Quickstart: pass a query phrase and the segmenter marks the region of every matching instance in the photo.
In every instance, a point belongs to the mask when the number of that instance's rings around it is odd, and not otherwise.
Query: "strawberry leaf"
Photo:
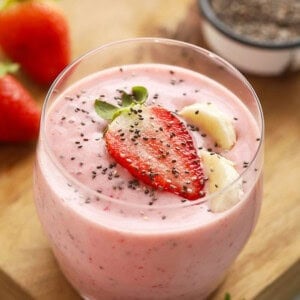
[[[102,118],[106,120],[113,120],[116,116],[117,113],[120,112],[121,109],[118,107],[104,101],[100,100],[96,99],[98,100],[95,100],[94,107],[96,111],[97,114]]]

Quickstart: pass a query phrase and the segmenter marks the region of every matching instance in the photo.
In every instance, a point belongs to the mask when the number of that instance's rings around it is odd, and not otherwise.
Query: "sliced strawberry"
[[[25,72],[30,75],[33,79],[42,84],[49,85],[69,62],[70,58],[70,41],[68,24],[63,14],[54,5],[50,5],[41,1],[23,1],[19,0],[0,11],[0,43],[1,47],[7,56],[20,64]]]
[[[109,125],[105,134],[105,138],[108,151],[113,158],[139,180],[155,188],[171,192],[190,200],[194,200],[204,196],[203,188],[204,182],[204,176],[199,157],[194,146],[192,138],[185,126],[174,114],[162,107],[135,105],[128,110],[120,113]]]
[[[0,78],[0,141],[5,142],[18,142],[32,140],[37,138],[39,129],[40,111],[37,105],[24,87],[11,75],[5,75]]]

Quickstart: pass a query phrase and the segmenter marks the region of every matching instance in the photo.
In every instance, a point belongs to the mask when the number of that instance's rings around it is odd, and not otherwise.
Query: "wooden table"
[[[263,78],[247,76],[261,99],[265,115],[266,125],[265,177],[264,199],[260,219],[253,235],[241,254],[232,267],[224,283],[211,299],[223,299],[226,292],[230,293],[233,299],[266,299],[279,300],[292,299],[296,294],[300,294],[300,167],[300,72],[274,78]],[[0,300],[49,299],[80,299],[60,272],[38,222],[33,202],[32,191],[32,173],[35,145],[4,145],[0,146]],[[186,41],[204,46],[200,29],[200,20],[194,0],[153,0],[149,1],[133,0],[63,0],[58,3],[64,10],[72,28],[72,52],[74,58],[90,49],[110,41],[137,36],[162,36]],[[46,91],[21,74],[20,79],[42,104]]]

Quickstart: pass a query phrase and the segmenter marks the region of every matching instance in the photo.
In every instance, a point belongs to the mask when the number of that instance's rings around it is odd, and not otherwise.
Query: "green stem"
[[[0,0],[0,11],[4,10],[13,5],[19,3],[29,1],[31,0]]]
[[[2,77],[9,73],[11,74],[15,73],[19,69],[19,65],[15,63],[7,62],[0,62],[0,77]]]

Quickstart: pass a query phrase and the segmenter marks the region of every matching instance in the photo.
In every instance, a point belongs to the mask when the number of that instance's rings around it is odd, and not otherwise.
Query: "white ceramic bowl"
[[[278,75],[289,70],[300,70],[300,38],[290,42],[280,43],[260,42],[254,41],[244,36],[237,34],[218,18],[212,8],[209,0],[198,0],[199,6],[203,16],[202,27],[205,40],[211,49],[230,62],[241,70],[249,73],[261,75]]]

